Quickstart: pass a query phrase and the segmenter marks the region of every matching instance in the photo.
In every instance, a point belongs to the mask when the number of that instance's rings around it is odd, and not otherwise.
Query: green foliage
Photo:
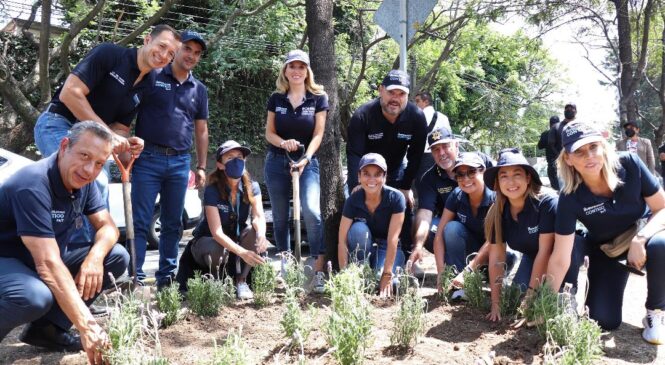
[[[362,268],[352,263],[341,272],[335,275],[326,283],[327,291],[331,297],[331,307],[332,311],[323,329],[328,345],[334,349],[333,355],[337,362],[343,365],[354,364],[361,364],[364,359],[364,350],[369,345],[372,325],[370,314],[370,305],[364,297],[364,285],[362,277]]]
[[[526,308],[523,314],[529,323],[533,323],[536,324],[538,331],[541,336],[545,337],[547,331],[547,327],[551,319],[563,313],[564,312],[565,304],[560,302],[558,293],[554,292],[547,283],[544,283],[536,288],[535,289],[533,295],[528,299]]]
[[[286,338],[290,339],[293,346],[298,346],[302,348],[307,340],[311,331],[313,323],[311,319],[315,317],[316,310],[310,302],[308,308],[310,315],[306,316],[303,310],[301,309],[297,294],[299,290],[287,289],[287,293],[285,302],[286,306],[286,310],[280,323]]]
[[[207,365],[247,365],[251,363],[249,359],[249,350],[242,340],[241,333],[241,329],[236,332],[231,330],[228,335],[222,346],[218,347],[215,339],[214,342],[214,351],[211,359],[201,363]]]
[[[173,285],[168,286],[162,290],[157,292],[156,298],[157,300],[157,308],[165,315],[162,321],[162,323],[166,328],[179,320],[181,316],[182,297],[180,293],[178,284],[174,283]]]
[[[275,290],[276,273],[272,267],[269,260],[268,260],[262,264],[255,266],[252,270],[251,277],[252,275],[252,287],[254,294],[254,302],[259,308],[270,304],[270,301]]]
[[[227,277],[224,282],[216,280],[209,274],[202,276],[200,272],[195,272],[195,277],[188,280],[188,287],[187,298],[189,303],[189,307],[196,315],[203,316],[216,316],[222,306],[230,304],[235,299],[235,289],[231,278]]]
[[[439,299],[445,303],[449,303],[451,299],[452,292],[447,289],[451,287],[453,281],[457,274],[456,269],[453,265],[446,265],[444,271],[439,274],[439,282],[443,290],[437,294]]]
[[[591,365],[603,355],[603,346],[601,340],[602,331],[596,322],[586,318],[578,318],[575,314],[567,313],[562,313],[549,320],[547,335],[547,342],[544,348],[546,362],[556,363],[560,365]]]
[[[398,289],[398,297],[399,309],[393,320],[394,325],[390,340],[392,346],[410,347],[417,342],[417,337],[423,332],[425,323],[425,314],[427,305],[426,301],[418,295],[417,287],[411,286],[411,277],[398,269],[398,278],[399,282]]]
[[[480,272],[475,270],[470,272],[464,272],[464,291],[469,303],[472,307],[484,310],[489,310],[489,298],[486,291],[484,289],[484,275]]]
[[[508,283],[504,282],[501,289],[500,308],[501,316],[506,317],[516,315],[521,302],[522,294],[521,285],[514,283]]]
[[[294,256],[289,253],[284,252],[283,255],[286,255],[286,263],[285,276],[284,280],[286,285],[288,289],[298,290],[298,293],[302,293],[305,283],[306,279],[305,270],[304,266],[296,263]]]

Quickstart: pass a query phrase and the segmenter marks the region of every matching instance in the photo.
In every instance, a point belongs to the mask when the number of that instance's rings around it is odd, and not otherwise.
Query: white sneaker
[[[238,300],[239,299],[244,300],[249,299],[253,299],[253,293],[246,282],[240,282],[242,283],[238,283],[236,287]]]
[[[322,272],[316,272],[314,277],[313,280],[313,289],[312,289],[314,293],[321,294],[325,292],[325,274]]]
[[[647,315],[644,317],[643,322],[644,329],[642,333],[643,338],[648,342],[657,345],[661,345],[665,343],[665,312],[661,310],[647,310]]]

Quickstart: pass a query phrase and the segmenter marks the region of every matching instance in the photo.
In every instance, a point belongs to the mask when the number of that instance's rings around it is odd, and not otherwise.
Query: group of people
[[[134,160],[132,200],[136,239],[136,264],[138,280],[143,282],[147,232],[158,193],[160,197],[162,229],[159,245],[159,268],[155,275],[158,289],[177,282],[183,291],[196,270],[233,276],[239,298],[248,299],[253,295],[247,281],[252,267],[263,262],[268,243],[260,188],[245,168],[250,149],[230,139],[217,147],[213,171],[206,177],[208,100],[205,86],[191,74],[207,46],[200,34],[157,25],[136,50],[103,43],[92,50],[73,70],[35,125],[35,141],[44,159],[20,171],[1,187],[0,204],[0,339],[20,324],[29,323],[19,337],[24,343],[56,350],[85,350],[91,363],[98,363],[109,339],[87,306],[130,265],[127,249],[116,243],[120,234],[108,212],[107,159],[112,152],[127,164]],[[566,105],[565,123],[555,123],[552,144],[562,150],[552,155],[562,184],[560,193],[544,188],[539,176],[517,148],[502,149],[496,162],[481,152],[462,152],[445,115],[433,110],[431,94],[422,91],[410,102],[410,82],[407,73],[394,69],[383,78],[377,98],[359,107],[350,120],[346,149],[348,197],[342,210],[337,251],[341,269],[351,260],[366,261],[377,271],[381,296],[391,295],[394,271],[408,260],[417,265],[426,249],[434,253],[438,274],[451,264],[460,272],[488,264],[492,290],[490,320],[499,320],[500,279],[511,266],[519,265],[515,279],[529,296],[538,285],[549,285],[558,292],[565,281],[575,285],[582,257],[590,256],[588,304],[591,316],[605,329],[615,329],[621,322],[622,298],[628,275],[627,266],[638,271],[646,268],[648,289],[643,337],[651,343],[662,343],[665,333],[665,271],[665,194],[651,172],[634,153],[618,154],[592,126],[575,121],[575,104]],[[312,290],[324,291],[324,242],[320,206],[320,174],[317,153],[323,138],[329,102],[322,86],[315,82],[308,55],[300,50],[289,51],[280,69],[275,92],[268,98],[265,136],[268,143],[264,174],[272,209],[275,244],[280,252],[290,251],[289,208],[292,169],[300,170],[300,197],[314,271]],[[182,211],[191,162],[189,150],[196,144],[196,185],[204,188],[204,214],[178,263]],[[635,231],[620,254],[611,258],[601,247],[630,230]],[[576,220],[584,224],[587,233],[576,233]],[[650,218],[644,227],[635,225],[642,218]],[[81,337],[68,331],[74,324]],[[128,133],[135,118],[135,136]],[[518,264],[516,251],[523,253]]]

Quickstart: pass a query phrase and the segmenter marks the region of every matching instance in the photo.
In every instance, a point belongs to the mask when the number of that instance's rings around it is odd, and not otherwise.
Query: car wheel
[[[161,228],[160,211],[158,208],[154,213],[151,221],[147,237],[147,245],[148,249],[158,249],[159,245],[159,240],[161,233]],[[183,230],[181,225],[180,230],[180,237],[182,237]]]

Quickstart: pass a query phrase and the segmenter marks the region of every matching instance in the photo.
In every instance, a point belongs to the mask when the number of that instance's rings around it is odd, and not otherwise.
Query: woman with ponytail
[[[188,279],[193,276],[194,270],[201,269],[216,276],[223,270],[229,275],[233,276],[236,283],[238,299],[250,299],[254,297],[246,281],[251,267],[264,262],[263,258],[259,255],[267,249],[266,224],[259,185],[251,179],[245,168],[245,158],[251,153],[250,149],[234,141],[228,140],[217,149],[217,168],[208,178],[208,183],[204,193],[204,215],[193,233],[194,237],[187,246],[181,258],[177,279],[184,291]],[[251,210],[251,227],[246,222]]]

